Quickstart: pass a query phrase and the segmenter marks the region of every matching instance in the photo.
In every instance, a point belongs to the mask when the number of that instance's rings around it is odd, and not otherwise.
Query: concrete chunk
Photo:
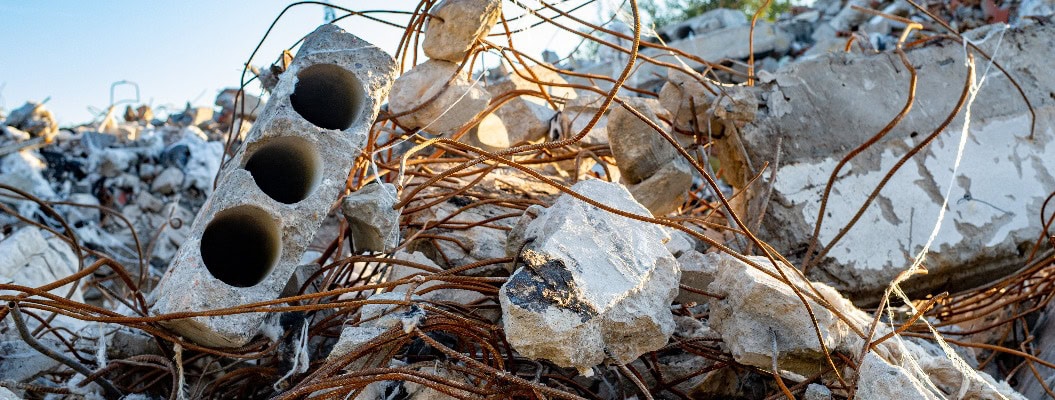
[[[615,106],[609,117],[608,135],[613,154],[616,159],[625,182],[632,185],[643,181],[662,168],[677,156],[675,148],[658,133],[640,119],[623,108]],[[635,99],[630,103],[647,118],[665,130],[669,130],[663,119],[669,120],[666,110],[654,99]]]
[[[430,59],[443,60],[458,63],[462,62],[466,55],[479,39],[483,38],[493,27],[501,13],[501,0],[444,0],[432,8],[431,12],[432,18],[429,19],[425,28],[425,36],[422,46],[425,53]]]
[[[674,159],[642,181],[629,187],[630,191],[634,198],[648,209],[655,215],[665,215],[676,210],[682,205],[693,182],[692,168],[685,159],[679,157]]]
[[[376,183],[369,184],[345,197],[342,206],[342,210],[353,235],[352,246],[356,253],[367,251],[382,252],[388,252],[398,244],[399,238],[399,222],[400,210],[391,208],[398,200],[395,186],[389,183]]]
[[[774,347],[779,368],[807,376],[818,372],[825,367],[822,348],[814,329],[814,324],[804,305],[788,285],[761,271],[727,254],[715,255],[717,274],[706,290],[725,298],[721,299],[710,298],[710,326],[721,335],[731,354],[737,362],[766,369],[772,369]],[[849,325],[839,319],[836,315],[813,300],[808,302],[816,318],[817,325],[829,350],[844,349],[852,354],[860,350],[862,340],[854,334]],[[813,283],[826,300],[842,313],[864,325],[872,320],[869,316],[856,308],[832,288],[823,284]],[[771,272],[776,273],[768,258],[754,256],[749,259]],[[803,292],[809,290],[801,279],[795,277],[788,266],[781,267]]]
[[[495,113],[502,121],[508,134],[508,143],[532,142],[547,138],[550,128],[550,123],[557,113],[541,95],[522,94],[514,98],[497,109]],[[512,72],[503,79],[489,83],[487,88],[493,99],[509,92],[519,90],[540,92],[544,91],[552,98],[566,100],[576,99],[577,95],[572,88],[558,86],[567,84],[564,78],[544,66],[536,66],[528,70],[522,69],[518,72]],[[536,78],[541,84],[531,81]]]
[[[480,82],[471,82],[465,78],[464,71],[458,72],[458,65],[448,61],[431,60],[416,66],[398,78],[393,85],[389,101],[389,111],[394,114],[410,113],[396,117],[399,123],[410,129],[417,128],[436,134],[449,134],[456,131],[485,110],[491,97]]]
[[[519,267],[499,292],[505,331],[510,344],[520,353],[530,358],[545,358],[563,367],[572,367],[585,371],[611,358],[620,363],[629,363],[644,353],[655,350],[665,345],[675,326],[669,307],[677,291],[679,273],[675,259],[663,244],[670,237],[658,226],[642,223],[595,208],[572,197],[564,195],[526,226]],[[651,215],[620,185],[597,180],[578,182],[572,189],[588,197],[627,212],[647,216]]]

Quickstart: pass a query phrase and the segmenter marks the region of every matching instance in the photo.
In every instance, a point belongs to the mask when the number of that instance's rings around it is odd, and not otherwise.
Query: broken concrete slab
[[[718,8],[703,13],[699,15],[678,23],[665,26],[658,30],[661,39],[665,42],[669,43],[686,40],[724,28],[729,28],[747,26],[749,23],[747,15],[743,11],[724,8]]]
[[[510,144],[539,141],[549,136],[550,126],[557,113],[541,94],[542,90],[553,99],[572,100],[578,96],[574,89],[560,85],[567,85],[567,81],[558,74],[545,66],[536,66],[512,72],[501,79],[488,83],[487,89],[493,98],[497,98],[503,94],[519,90],[539,92],[539,94],[521,94],[499,107],[495,113],[502,121],[508,134]],[[534,80],[541,82],[536,84]]]
[[[371,183],[345,197],[342,204],[342,212],[349,225],[352,235],[351,245],[354,252],[359,253],[367,251],[380,252],[389,252],[399,243],[399,219],[401,210],[393,209],[393,205],[398,201],[398,197],[395,186],[389,183]]]
[[[1018,81],[1037,113],[1035,137],[1030,138],[1031,117],[1021,97],[1005,76],[992,71],[971,107],[971,122],[961,162],[954,178],[951,173],[964,123],[962,111],[927,149],[902,166],[863,214],[858,224],[809,272],[812,279],[828,282],[861,304],[874,304],[892,279],[921,251],[935,224],[945,193],[950,195],[943,224],[926,258],[927,274],[914,277],[903,284],[911,296],[948,290],[953,292],[990,282],[1021,267],[1025,254],[1019,250],[1036,239],[1041,232],[1036,210],[1055,186],[1051,171],[1055,169],[1055,124],[1055,101],[1048,94],[1055,91],[1055,75],[1045,62],[1055,56],[1055,45],[1044,39],[1055,34],[1055,27],[1040,24],[1009,29],[1001,34],[997,25],[968,33],[968,37],[1003,34],[1003,40],[988,40],[980,46],[991,54],[1001,42],[999,60]],[[825,183],[841,158],[881,130],[901,110],[908,95],[909,74],[894,53],[869,55],[833,54],[789,66],[758,87],[761,100],[758,119],[716,143],[727,181],[740,188],[764,162],[773,162],[781,142],[781,161],[774,181],[759,185],[751,192],[749,210],[758,210],[766,197],[769,202],[760,237],[794,260],[802,260],[815,224]],[[820,234],[821,246],[832,241],[899,158],[929,135],[953,108],[967,78],[962,46],[932,45],[906,52],[919,75],[914,107],[888,135],[844,167],[833,189]],[[978,59],[978,74],[986,70],[985,60]],[[772,196],[762,195],[772,183]]]
[[[410,129],[418,128],[434,134],[451,134],[475,118],[486,109],[491,98],[479,80],[469,81],[456,63],[439,60],[430,60],[416,66],[401,76],[393,83],[389,101],[389,111],[395,115],[400,124]]]
[[[461,63],[475,44],[487,34],[496,23],[501,12],[501,1],[495,0],[443,0],[431,9],[430,17],[425,26],[425,35],[422,45],[425,55],[432,59]]]
[[[675,259],[663,245],[670,238],[659,226],[643,223],[596,208],[567,195],[563,195],[525,226],[519,268],[499,292],[506,336],[513,348],[526,357],[547,359],[563,367],[574,367],[584,372],[608,359],[625,364],[645,353],[663,347],[675,328],[669,306],[677,292],[679,273]],[[646,216],[651,216],[621,185],[597,180],[577,182],[571,189],[585,196],[626,212]]]
[[[277,298],[287,284],[321,222],[345,186],[348,172],[365,141],[396,69],[392,58],[377,48],[334,25],[324,25],[308,36],[287,71],[283,73],[257,123],[221,174],[215,191],[197,216],[188,236],[154,292],[156,299],[150,313],[158,315],[232,307]],[[267,314],[263,313],[244,313],[228,315],[167,320],[160,324],[202,345],[223,347],[242,346],[258,334]]]

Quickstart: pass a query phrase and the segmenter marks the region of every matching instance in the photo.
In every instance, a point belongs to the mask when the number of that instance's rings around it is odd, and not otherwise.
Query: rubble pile
[[[591,60],[546,56],[543,63],[500,44],[520,3],[494,0],[443,0],[412,14],[401,48],[389,53],[331,23],[320,27],[272,66],[253,69],[269,94],[261,99],[231,88],[218,94],[215,107],[193,107],[162,117],[147,106],[112,107],[94,123],[61,129],[43,102],[30,102],[7,115],[0,130],[0,397],[293,398],[427,399],[440,398],[1033,399],[1049,394],[1055,332],[1051,325],[1055,246],[1048,229],[1055,171],[1055,76],[1047,65],[1055,56],[1054,6],[1047,1],[927,3],[823,0],[756,24],[741,10],[718,9],[644,35],[633,69],[626,69],[634,24],[611,22],[593,39],[605,42]],[[504,54],[501,66],[474,63],[483,51]],[[412,63],[405,50],[419,47],[427,58]]]

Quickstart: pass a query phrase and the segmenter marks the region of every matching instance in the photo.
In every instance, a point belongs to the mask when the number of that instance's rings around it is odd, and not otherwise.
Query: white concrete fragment
[[[547,138],[551,121],[557,113],[541,94],[524,94],[516,97],[498,108],[495,113],[501,119],[508,134],[509,145],[525,141],[532,142]],[[571,88],[559,86],[566,85],[567,81],[555,72],[543,66],[536,66],[529,69],[522,69],[510,73],[503,79],[488,83],[487,89],[493,99],[506,93],[517,90],[544,92],[553,99],[570,100],[577,98],[577,93]],[[543,84],[535,83],[535,79]]]
[[[812,321],[805,306],[788,285],[761,271],[727,254],[715,255],[717,274],[706,290],[724,299],[709,298],[711,315],[708,324],[722,335],[722,339],[737,362],[772,370],[774,347],[779,368],[807,376],[818,372],[825,367],[823,351]],[[825,347],[831,351],[842,349],[854,354],[859,350],[863,341],[853,333],[850,326],[841,320],[832,312],[811,299],[809,303],[824,341]],[[830,303],[843,314],[865,325],[871,320],[869,316],[856,308],[836,291],[827,285],[814,283],[814,287]],[[772,273],[777,273],[767,258],[754,256],[749,259]],[[802,280],[796,277],[788,266],[780,266],[802,291],[809,291]]]
[[[10,390],[4,387],[0,387],[0,400],[21,400],[22,398]]]
[[[0,379],[13,382],[22,382],[29,381],[38,375],[61,366],[59,362],[41,353],[27,344],[15,335],[15,340],[0,340]],[[43,342],[48,345],[62,345],[51,339],[44,337]],[[15,327],[11,327],[12,332]]]
[[[860,374],[856,394],[857,398],[863,400],[883,400],[894,399],[917,400],[937,400],[917,379],[911,376],[907,370],[887,363],[874,353],[869,352],[861,363],[859,374]]]
[[[8,185],[46,200],[53,199],[56,193],[42,174],[47,165],[44,161],[36,152],[26,151],[21,151],[0,158],[0,184]],[[0,201],[15,206],[22,215],[32,215],[40,206],[27,200],[19,200],[5,195],[19,196],[6,190],[0,190],[0,194],[6,194],[0,197]]]
[[[151,184],[151,191],[157,193],[165,195],[173,194],[182,187],[184,179],[184,174],[180,169],[173,167],[169,167],[164,170],[157,176],[156,176]]]
[[[807,386],[806,390],[803,395],[803,400],[832,400],[833,398],[831,390],[824,385],[811,383]]]
[[[394,114],[401,125],[411,129],[418,128],[434,134],[448,134],[456,131],[485,110],[491,97],[478,79],[471,82],[465,78],[465,71],[458,71],[458,64],[447,61],[431,60],[416,66],[394,81],[389,99],[389,111]]]
[[[399,218],[401,210],[391,208],[398,200],[395,186],[389,183],[376,183],[369,184],[357,191],[346,196],[342,204],[342,210],[351,230],[353,237],[351,244],[354,252],[360,253],[365,251],[388,252],[398,244],[399,238]]]
[[[549,359],[558,365],[586,371],[608,359],[627,364],[646,352],[655,350],[665,345],[675,326],[669,307],[677,291],[679,273],[675,259],[663,244],[669,237],[660,227],[639,222],[598,209],[567,195],[563,195],[528,224],[522,237],[525,242],[519,255],[521,266],[502,287],[499,294],[505,331],[510,344],[525,357]],[[596,180],[578,182],[572,189],[590,198],[617,209],[643,216],[651,216],[621,185]]]
[[[78,266],[77,260],[71,248],[63,241],[34,227],[24,227],[0,241],[0,282],[30,287],[36,287],[46,285],[76,273]],[[48,291],[59,296],[64,296],[71,290],[71,283]],[[80,302],[84,301],[80,288],[75,288],[71,300]],[[0,293],[11,295],[19,292],[0,290]]]
[[[388,331],[420,319],[424,317],[424,311],[415,305],[407,307],[399,304],[378,302],[365,304],[359,308],[360,322],[352,326],[348,326],[343,329],[340,337],[326,359],[333,360],[339,358],[351,352]],[[402,301],[407,299],[407,292],[392,291],[373,295],[368,297],[367,301]],[[366,367],[365,361],[356,363],[357,367],[362,368]],[[420,297],[411,295],[411,301],[421,301]]]
[[[422,45],[424,52],[429,58],[459,63],[463,61],[466,55],[473,46],[491,30],[501,13],[501,0],[443,0],[433,7],[430,13],[432,17],[428,21],[425,27],[425,37]]]

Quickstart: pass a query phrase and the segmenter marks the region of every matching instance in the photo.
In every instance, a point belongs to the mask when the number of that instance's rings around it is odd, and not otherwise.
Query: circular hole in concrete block
[[[269,274],[276,264],[281,248],[278,223],[264,211],[254,206],[243,205],[217,213],[205,229],[201,239],[200,252],[205,266],[214,277],[229,285],[237,287],[249,287],[258,284]]]
[[[677,40],[683,40],[691,37],[694,33],[692,28],[688,26],[680,26],[675,30],[674,35]]]
[[[294,91],[290,96],[290,101],[295,111],[304,118],[316,126],[327,129],[343,130],[349,128],[359,115],[364,94],[362,85],[355,75],[341,67],[331,64],[318,64],[307,67],[298,73],[298,79]]]
[[[250,172],[259,188],[272,199],[287,204],[294,204],[306,198],[317,186],[320,176],[320,163],[319,156],[313,144],[299,137],[280,137],[269,139],[254,150],[247,159],[244,169]]]

